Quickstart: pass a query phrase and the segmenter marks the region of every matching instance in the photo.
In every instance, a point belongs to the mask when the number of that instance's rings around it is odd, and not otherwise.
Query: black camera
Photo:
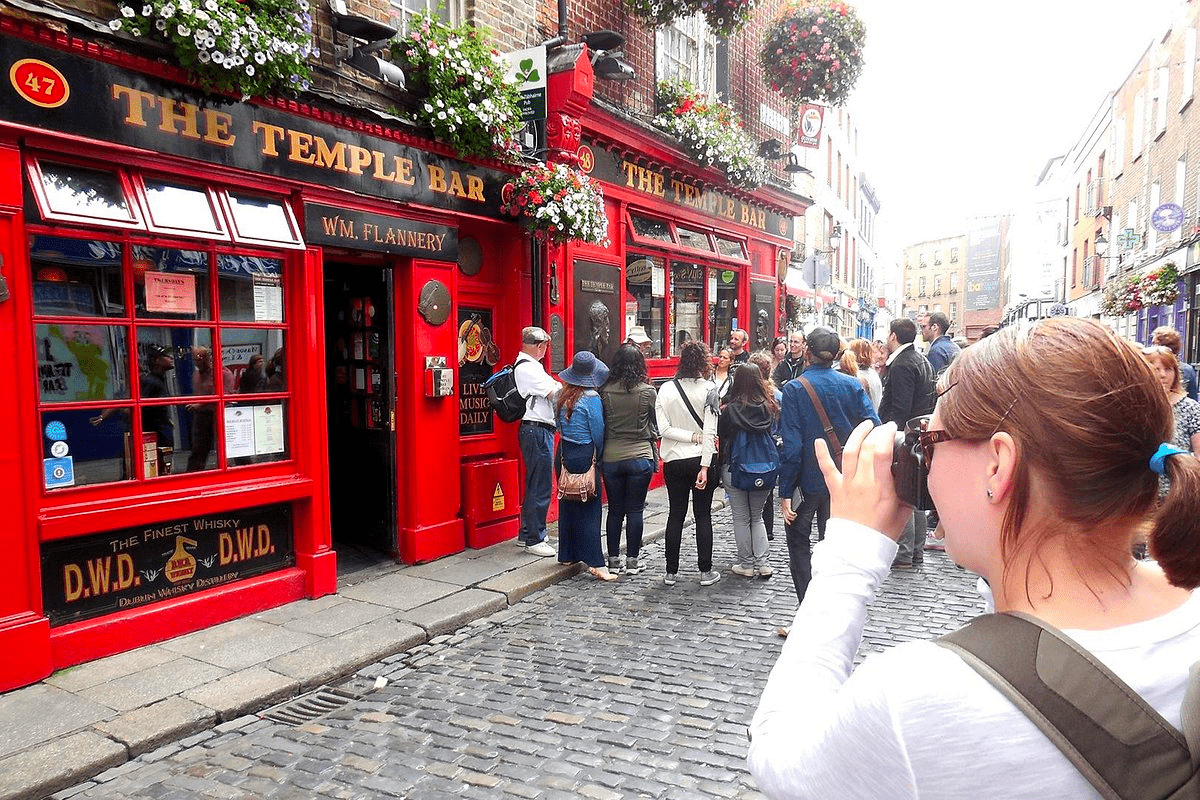
[[[894,442],[892,464],[892,473],[896,492],[900,502],[911,506],[920,511],[936,510],[928,489],[928,479],[929,471],[919,437],[927,428],[930,416],[921,416],[909,420],[902,431],[897,431]]]

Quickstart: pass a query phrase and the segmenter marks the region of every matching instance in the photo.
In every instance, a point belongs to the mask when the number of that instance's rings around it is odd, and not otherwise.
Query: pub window
[[[671,327],[672,347],[670,355],[678,357],[684,344],[691,340],[702,341],[705,336],[705,307],[704,302],[706,270],[702,265],[690,262],[674,261],[671,267],[671,298],[672,304]]]
[[[651,340],[649,358],[660,358],[666,355],[663,345],[665,299],[664,294],[665,272],[665,261],[662,257],[631,253],[627,256],[626,275],[626,289],[636,305],[635,324],[643,326]]]
[[[81,219],[96,208],[110,210],[87,218],[92,225],[127,228],[94,234],[81,230],[32,231],[27,240],[33,299],[39,423],[43,434],[44,488],[53,491],[89,485],[156,480],[171,474],[221,470],[291,458],[288,424],[292,391],[287,375],[284,279],[287,262],[277,247],[303,246],[289,208],[281,199],[248,197],[223,190],[70,165],[56,172],[56,162],[30,160],[29,175],[36,217]],[[242,229],[277,242],[276,249],[256,249],[219,240]],[[193,238],[158,236],[164,230],[186,230]],[[59,176],[48,191],[48,175]],[[128,222],[147,233],[127,229]]]
[[[717,250],[722,256],[744,260],[746,259],[745,246],[744,241],[727,239],[715,235],[713,239],[716,244]]]
[[[738,272],[732,269],[718,268],[710,268],[708,286],[709,333],[715,349],[729,340],[735,318],[741,327],[745,328],[745,322],[741,320],[738,311]]]
[[[676,231],[678,238],[679,244],[688,247],[711,252],[714,249],[707,233],[686,228],[682,226],[676,225]]]
[[[629,214],[630,228],[629,242],[636,242],[640,239],[654,241],[673,242],[669,223],[665,220],[634,214]]]

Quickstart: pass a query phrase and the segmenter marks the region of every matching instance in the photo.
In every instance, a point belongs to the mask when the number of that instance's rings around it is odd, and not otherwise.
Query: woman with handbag
[[[661,452],[664,479],[669,501],[669,512],[665,530],[666,550],[666,573],[663,579],[664,585],[673,586],[677,581],[682,534],[690,497],[695,520],[696,547],[701,586],[710,586],[720,580],[720,573],[712,570],[713,533],[711,505],[716,482],[701,476],[701,468],[711,463],[714,449],[711,442],[716,430],[716,412],[706,401],[716,387],[708,377],[711,372],[711,362],[707,348],[702,342],[689,341],[683,346],[675,378],[662,386],[654,406],[662,439]],[[708,447],[703,446],[707,438],[710,442]]]
[[[602,506],[598,491],[597,464],[604,451],[604,418],[602,405],[596,389],[603,384],[609,372],[608,368],[588,350],[575,354],[571,366],[558,375],[564,386],[558,395],[556,412],[560,441],[555,468],[559,478],[559,562],[565,564],[581,561],[587,564],[592,575],[603,581],[618,580],[605,564],[600,541]]]
[[[603,461],[603,481],[608,502],[607,533],[608,568],[613,571],[621,568],[619,553],[622,525],[626,529],[627,557],[623,571],[630,574],[639,574],[645,567],[639,560],[644,523],[644,509],[649,483],[658,463],[657,441],[659,434],[655,418],[656,390],[648,381],[644,357],[637,346],[627,344],[620,347],[614,356],[611,374],[600,391],[604,409],[605,439]]]

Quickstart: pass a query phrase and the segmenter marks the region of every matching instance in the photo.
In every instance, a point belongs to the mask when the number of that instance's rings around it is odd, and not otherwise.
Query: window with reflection
[[[709,329],[714,345],[727,342],[733,329],[733,321],[739,318],[738,307],[738,273],[733,269],[711,268],[708,272],[709,276],[708,298],[709,312]]]
[[[690,229],[677,225],[676,230],[680,244],[687,247],[711,252],[713,248],[707,233],[700,231]]]
[[[99,218],[120,222],[135,222],[137,218],[125,194],[125,190],[120,175],[115,171],[92,169],[79,166],[43,161],[39,166],[41,188],[50,212],[58,215]]]
[[[181,185],[148,177],[142,180],[151,224],[155,227],[183,231],[189,231],[209,235],[219,235],[224,233],[223,225],[217,214],[210,192],[203,188]]]
[[[211,320],[209,255],[204,251],[134,245],[132,250],[135,302],[138,317]]]
[[[643,326],[651,340],[648,357],[659,358],[665,355],[663,344],[664,329],[665,285],[665,261],[662,257],[631,253],[627,256],[626,275],[626,288],[637,304],[636,318],[634,324]]]
[[[667,242],[673,242],[668,221],[634,214],[629,214],[631,225],[631,234],[635,234],[639,237]]]
[[[738,240],[725,239],[719,236],[713,236],[714,240],[716,244],[717,250],[722,256],[742,259],[746,259],[745,244]]]
[[[684,344],[691,340],[702,341],[705,335],[704,285],[706,270],[702,265],[690,262],[674,261],[671,266],[671,283],[672,315],[671,319],[672,341],[671,355],[678,356]]]
[[[36,314],[46,316],[82,316],[119,317],[125,314],[123,271],[124,247],[117,242],[95,239],[80,239],[42,235],[29,236],[29,250],[32,274],[34,309]]]
[[[240,240],[252,240],[283,243],[301,244],[299,231],[292,214],[281,200],[251,196],[230,192],[228,198],[235,237]]]
[[[283,291],[282,290],[283,260],[230,254],[218,256],[218,287],[220,299],[220,312],[222,320],[244,322],[284,322]]]

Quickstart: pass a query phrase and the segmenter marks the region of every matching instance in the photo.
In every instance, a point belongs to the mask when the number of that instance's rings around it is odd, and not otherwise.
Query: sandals
[[[618,580],[618,576],[610,572],[607,566],[601,566],[599,567],[589,567],[589,573],[601,581],[614,581]]]

